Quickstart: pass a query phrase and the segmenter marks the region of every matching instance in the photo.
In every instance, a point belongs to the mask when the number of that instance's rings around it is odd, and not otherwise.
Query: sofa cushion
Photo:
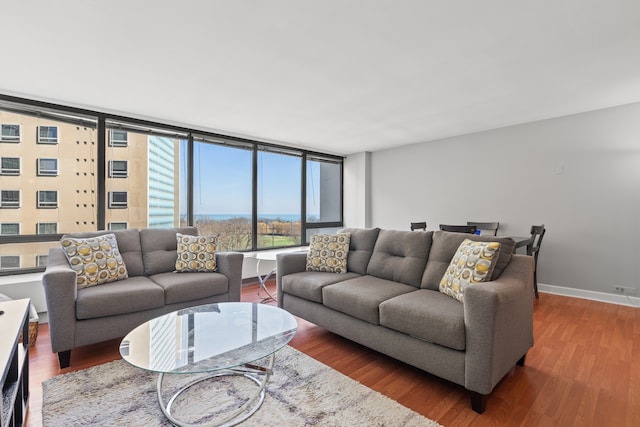
[[[461,302],[464,302],[464,291],[467,286],[474,283],[480,283],[486,281],[491,275],[495,266],[500,250],[500,243],[496,242],[474,242],[466,238],[460,245],[453,257],[448,268],[441,280],[439,287],[439,291],[444,294],[452,297]]]
[[[282,288],[283,292],[306,299],[313,302],[322,303],[322,288],[328,285],[336,283],[340,281],[351,279],[359,276],[358,274],[351,272],[339,275],[334,273],[320,272],[301,272],[286,275],[282,277]]]
[[[76,273],[76,282],[79,289],[125,279],[129,276],[122,257],[119,251],[116,239],[114,234],[109,233],[107,234],[84,238],[77,238],[67,237],[61,239],[61,245],[67,259],[71,267]]]
[[[459,302],[437,291],[421,289],[386,300],[380,304],[380,325],[415,337],[423,340],[458,350],[465,350],[465,339],[464,306]]]
[[[362,275],[366,274],[367,269],[380,229],[378,228],[363,229],[351,228],[345,228],[339,231],[341,233],[349,233],[350,237],[349,252],[347,260],[347,265],[348,271]]]
[[[322,288],[322,299],[323,305],[333,309],[352,316],[375,325],[379,325],[379,307],[380,303],[386,300],[402,294],[411,292],[417,289],[412,286],[372,276],[361,276],[356,278],[339,282]]]
[[[433,233],[433,242],[431,248],[427,265],[422,278],[421,287],[425,289],[439,290],[440,282],[460,244],[467,238],[473,241],[480,241],[484,242],[491,241],[499,242],[501,245],[500,252],[492,274],[490,280],[495,280],[500,276],[508,264],[515,249],[515,241],[509,237],[490,236],[472,235],[464,233],[455,233],[438,230]]]
[[[127,279],[78,290],[76,302],[76,317],[80,320],[138,312],[164,306],[165,301],[164,292],[162,288],[144,276],[135,276]]]
[[[195,272],[188,275],[180,274],[173,272],[167,272],[149,276],[150,279],[164,290],[164,303],[169,304],[192,301],[198,299],[205,298],[228,292],[229,286],[228,278],[223,274],[211,272]]]
[[[378,236],[371,259],[367,268],[367,274],[381,278],[414,286],[420,287],[422,277],[430,250],[433,232],[421,232],[386,230],[381,230]]]
[[[217,235],[211,236],[200,236],[184,235],[180,233],[176,233],[177,247],[177,258],[174,269],[178,272],[216,272],[216,259]]]
[[[144,272],[140,239],[140,231],[137,229],[127,229],[112,232],[107,230],[93,232],[71,233],[63,235],[62,238],[83,238],[99,236],[107,234],[114,234],[117,242],[119,251],[123,259],[127,269],[129,277],[134,276],[141,276]]]
[[[347,257],[349,249],[350,233],[338,233],[336,234],[315,234],[311,236],[310,241],[306,264],[306,271],[330,272],[343,274],[347,272]]]
[[[144,229],[140,230],[140,238],[143,262],[144,266],[144,274],[148,276],[159,273],[175,271],[175,265],[177,258],[177,245],[176,234],[179,233],[187,235],[198,235],[197,227],[186,227],[184,228],[172,228]]]

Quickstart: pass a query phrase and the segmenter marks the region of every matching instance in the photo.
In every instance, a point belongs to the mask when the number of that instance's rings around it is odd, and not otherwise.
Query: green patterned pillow
[[[77,288],[79,289],[128,278],[128,273],[122,257],[118,249],[117,243],[114,233],[109,233],[104,235],[88,238],[62,238],[61,243],[62,247],[71,267],[77,273]]]
[[[350,237],[350,233],[339,233],[335,234],[315,234],[311,236],[309,247],[309,251],[307,255],[306,271],[313,271],[343,273],[347,273],[347,258],[349,251]]]
[[[466,238],[460,245],[453,257],[439,285],[439,291],[464,303],[464,288],[471,284],[484,282],[490,278],[496,263],[501,246],[499,242],[490,242],[472,241]]]
[[[216,264],[217,235],[209,236],[201,236],[185,235],[180,233],[176,233],[177,243],[177,258],[175,268],[177,272],[215,272],[217,267]]]

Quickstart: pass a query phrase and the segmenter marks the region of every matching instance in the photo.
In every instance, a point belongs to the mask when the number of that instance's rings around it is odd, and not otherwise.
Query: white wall
[[[408,230],[410,222],[426,220],[430,229],[437,229],[439,223],[463,224],[467,221],[500,221],[499,235],[527,235],[531,225],[544,223],[547,229],[539,259],[538,281],[542,284],[593,291],[612,293],[615,286],[640,288],[640,251],[636,247],[640,234],[640,103],[494,130],[442,140],[371,153],[370,206],[371,226]],[[354,217],[356,225],[360,223],[360,206],[353,207],[345,184],[345,205],[354,210],[345,216],[348,222]],[[350,157],[345,164],[345,175],[358,182],[349,169],[352,163]],[[366,168],[357,156],[353,156],[359,173]]]
[[[343,195],[344,199],[344,225],[348,227],[363,228],[370,227],[371,219],[371,214],[370,197],[371,199],[370,186],[371,178],[370,173],[371,167],[370,163],[371,159],[371,152],[353,154],[345,158],[343,167],[344,173]]]

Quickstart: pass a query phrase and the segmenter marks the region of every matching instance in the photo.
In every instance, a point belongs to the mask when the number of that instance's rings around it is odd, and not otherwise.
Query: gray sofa
[[[533,257],[513,254],[515,245],[513,239],[436,231],[403,231],[375,229],[343,229],[351,234],[346,274],[306,271],[306,253],[283,253],[277,255],[277,281],[278,305],[293,314],[349,339],[464,387],[471,392],[471,407],[481,414],[485,409],[488,396],[500,380],[517,364],[522,366],[527,352],[533,345]],[[495,268],[489,281],[468,286],[464,292],[464,303],[440,292],[439,283],[459,245],[466,238],[478,241],[499,241],[501,247]]]
[[[243,255],[235,252],[216,252],[217,272],[176,273],[177,246],[176,233],[198,235],[196,227],[167,229],[131,229],[113,232],[129,275],[126,279],[79,289],[76,285],[76,272],[72,270],[61,247],[50,248],[47,266],[42,279],[46,300],[52,351],[57,352],[61,369],[70,366],[71,349],[81,346],[124,336],[136,326],[160,315],[191,306],[219,302],[240,301]],[[107,231],[70,234],[62,237],[86,238],[111,233]]]

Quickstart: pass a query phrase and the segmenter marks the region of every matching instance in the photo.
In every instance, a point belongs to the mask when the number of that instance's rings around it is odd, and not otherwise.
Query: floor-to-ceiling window
[[[201,234],[218,234],[220,250],[245,251],[304,245],[313,232],[334,231],[342,225],[342,157],[335,156],[126,117],[0,95],[0,274],[19,272],[40,271],[44,268],[49,248],[57,245],[62,234],[98,230],[195,225]]]
[[[301,203],[301,186],[302,156],[299,152],[260,146],[257,151],[257,245],[259,249],[292,246],[301,244],[301,226],[302,222]]]
[[[251,144],[236,142],[225,143],[219,140],[196,137],[193,144],[193,223],[202,234],[218,234],[218,245],[221,250],[252,250],[252,163],[253,149]],[[183,224],[187,225],[186,216],[186,203],[183,203],[182,214]],[[183,176],[187,177],[188,171],[185,164],[182,171]]]

